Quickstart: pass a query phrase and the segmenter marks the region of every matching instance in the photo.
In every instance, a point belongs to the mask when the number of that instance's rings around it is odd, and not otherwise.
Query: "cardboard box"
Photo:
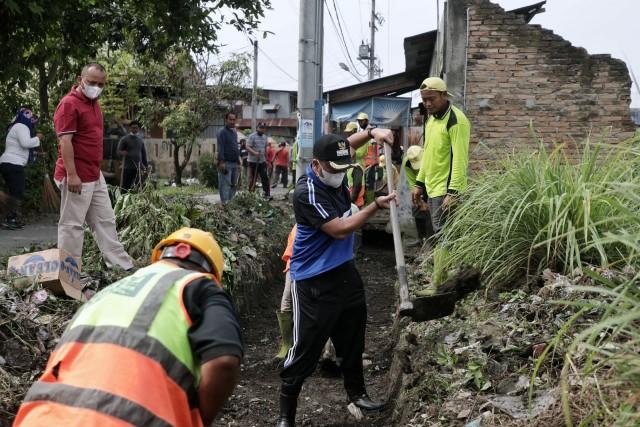
[[[51,249],[12,257],[8,259],[7,273],[10,275],[16,275],[32,277],[36,275],[36,281],[40,283],[55,295],[67,295],[82,302],[87,300],[82,291],[83,285],[80,280],[81,262],[63,250],[59,249]]]

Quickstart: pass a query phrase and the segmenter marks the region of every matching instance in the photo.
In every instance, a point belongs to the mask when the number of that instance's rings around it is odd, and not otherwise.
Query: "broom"
[[[60,198],[54,186],[48,173],[45,173],[43,179],[43,208],[45,212],[52,212],[50,213],[58,212],[60,207]]]
[[[5,193],[2,191],[0,191],[0,215],[4,215],[8,208],[9,200],[9,196]]]
[[[47,171],[46,162],[45,160],[43,163],[43,184],[42,201],[42,205],[44,212],[48,212],[53,213],[58,212],[60,207],[60,198],[58,193],[55,188]]]

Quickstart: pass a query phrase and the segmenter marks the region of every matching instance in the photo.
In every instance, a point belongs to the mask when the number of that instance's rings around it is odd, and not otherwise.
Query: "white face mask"
[[[342,185],[344,178],[346,174],[345,172],[333,173],[328,172],[322,168],[321,173],[323,175],[317,175],[321,182],[330,187],[338,188]]]
[[[90,99],[95,99],[99,97],[103,89],[97,86],[92,86],[85,83],[83,83],[83,85],[82,90],[86,97]]]

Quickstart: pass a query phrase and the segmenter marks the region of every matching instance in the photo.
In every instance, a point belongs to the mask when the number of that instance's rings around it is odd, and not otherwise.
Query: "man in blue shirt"
[[[224,205],[234,197],[236,191],[239,176],[240,158],[239,148],[237,140],[237,134],[235,128],[236,115],[230,112],[225,115],[225,127],[218,132],[217,137],[217,159],[219,192],[221,201]]]
[[[349,191],[345,182],[345,171],[352,167],[350,152],[373,138],[378,142],[393,143],[393,134],[388,129],[369,129],[355,134],[346,139],[336,135],[325,135],[314,143],[312,163],[297,182],[293,198],[297,228],[290,268],[293,281],[291,290],[293,302],[294,342],[285,360],[281,375],[280,412],[277,427],[294,426],[297,401],[303,382],[314,370],[327,339],[331,338],[337,352],[342,358],[341,366],[345,387],[350,403],[363,410],[380,410],[384,404],[370,400],[365,389],[362,361],[366,324],[366,305],[363,283],[353,261],[353,235],[378,209],[387,208],[397,194],[382,196],[357,213],[352,215]]]

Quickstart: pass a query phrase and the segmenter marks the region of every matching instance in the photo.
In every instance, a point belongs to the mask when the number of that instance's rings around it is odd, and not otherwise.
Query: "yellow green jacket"
[[[467,187],[470,131],[470,122],[462,111],[449,103],[448,107],[443,113],[431,115],[425,125],[425,138],[422,164],[416,180],[416,185],[425,189],[428,197],[438,197],[449,193],[453,194],[463,192]]]

